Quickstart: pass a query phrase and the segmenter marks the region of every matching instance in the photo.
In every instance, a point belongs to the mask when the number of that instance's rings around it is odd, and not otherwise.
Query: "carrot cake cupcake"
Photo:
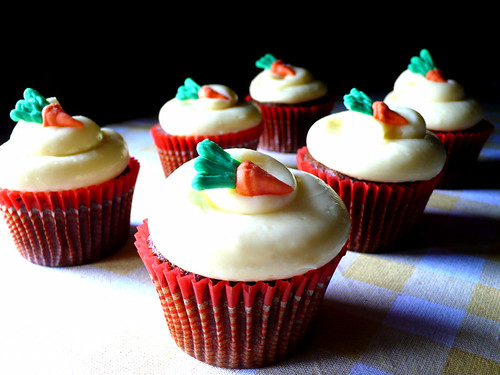
[[[316,122],[311,128],[307,137],[307,145],[298,151],[297,158],[298,169],[314,174],[329,184],[341,197],[350,213],[352,228],[347,249],[360,252],[374,252],[386,249],[411,228],[414,223],[422,213],[431,194],[439,181],[446,158],[446,153],[440,140],[432,133],[426,129],[424,120],[417,112],[409,108],[390,108],[383,102],[378,101],[374,102],[365,93],[353,88],[350,93],[344,96],[344,103],[348,110],[327,116]]]
[[[262,117],[258,107],[244,100],[240,100],[235,92],[228,87],[220,84],[200,85],[190,78],[186,78],[184,85],[179,87],[176,96],[165,103],[159,111],[159,122],[151,130],[151,134],[158,152],[165,176],[167,176],[185,162],[197,156],[196,145],[204,139],[209,139],[215,142],[223,148],[238,147],[256,149],[262,130]]]
[[[452,79],[447,79],[440,69],[436,66],[428,50],[422,49],[419,56],[412,57],[407,69],[396,79],[393,91],[388,94],[384,100],[389,106],[403,106],[412,108],[419,112],[425,120],[427,128],[432,131],[441,139],[447,151],[448,159],[440,187],[453,187],[463,178],[477,160],[479,153],[493,130],[493,125],[485,119],[482,107],[475,99],[467,95],[462,85]]]
[[[268,155],[253,150],[237,148],[224,150],[211,141],[205,140],[198,145],[199,157],[182,165],[165,180],[155,206],[136,234],[136,246],[158,292],[171,335],[179,347],[188,354],[211,365],[234,368],[249,368],[267,365],[291,354],[309,331],[333,272],[346,250],[345,246],[350,230],[349,215],[338,195],[325,183],[311,174],[289,169]]]
[[[296,152],[300,147],[304,146],[308,129],[316,120],[327,115],[333,110],[334,98],[323,81],[316,79],[310,71],[305,68],[288,64],[270,54],[266,54],[255,63],[256,67],[263,70],[251,81],[247,99],[258,105],[262,112],[264,128],[259,144],[259,149],[285,162],[290,166],[294,166]],[[287,161],[287,154],[291,155],[292,162]]]
[[[17,122],[8,141],[0,146],[0,207],[18,250],[28,261],[45,266],[71,266],[92,262],[117,250],[128,240],[130,227],[130,213],[132,198],[139,167],[138,161],[129,155],[128,147],[121,135],[109,128],[101,128],[92,120],[83,116],[69,116],[55,98],[45,98],[35,90],[29,88],[24,91],[24,99],[18,101],[10,117]]]

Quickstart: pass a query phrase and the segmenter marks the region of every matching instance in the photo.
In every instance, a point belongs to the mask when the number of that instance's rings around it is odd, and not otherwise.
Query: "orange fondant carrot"
[[[50,126],[65,127],[82,127],[83,123],[75,119],[64,111],[59,104],[55,103],[51,103],[43,108],[42,112],[43,124],[44,127]]]
[[[281,181],[273,176],[253,162],[247,160],[242,162],[237,168],[236,173],[236,192],[241,195],[247,196],[266,195],[281,195],[290,193],[294,190],[291,186]]]
[[[198,94],[199,98],[203,98],[222,99],[228,100],[230,99],[226,96],[216,91],[209,87],[209,86],[206,85],[201,87]]]
[[[380,101],[376,101],[372,104],[373,114],[374,118],[387,124],[398,125],[404,125],[409,123],[404,117],[400,115],[396,112],[391,110],[384,102]]]
[[[295,71],[289,66],[284,63],[283,60],[279,59],[273,62],[270,69],[271,72],[276,74],[285,76],[288,75],[295,75]]]
[[[439,82],[446,82],[446,81],[443,76],[440,69],[431,69],[433,70],[429,70],[425,75],[425,78],[432,81]]]

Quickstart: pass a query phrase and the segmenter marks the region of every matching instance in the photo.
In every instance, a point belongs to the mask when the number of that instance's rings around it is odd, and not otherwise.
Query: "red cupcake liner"
[[[490,122],[483,120],[473,127],[465,131],[453,132],[443,132],[433,131],[443,143],[448,155],[446,164],[444,168],[443,177],[438,187],[441,188],[450,188],[455,186],[469,173],[476,162],[481,151],[484,145],[495,128]]]
[[[346,251],[345,247],[334,259],[321,268],[284,280],[249,282],[231,282],[197,277],[165,262],[161,262],[156,255],[152,252],[147,221],[138,227],[135,245],[150,275],[159,297],[170,333],[177,345],[186,353],[199,360],[211,365],[230,368],[252,368],[261,367],[286,357],[295,350],[307,335],[314,321],[328,285],[335,269]]]
[[[430,180],[407,183],[381,183],[357,180],[346,177],[342,178],[314,167],[311,163],[304,159],[304,155],[308,152],[307,147],[302,147],[297,154],[297,169],[313,174],[321,179],[334,189],[343,201],[349,212],[351,220],[351,232],[347,244],[349,250],[365,253],[373,253],[388,249],[392,245],[413,227],[418,218],[422,215],[430,196],[442,177],[442,172]]]
[[[3,214],[17,249],[26,260],[39,265],[53,267],[81,265],[97,260],[112,253],[121,247],[128,239],[130,228],[130,216],[133,193],[140,165],[138,161],[131,157],[126,172],[111,180],[98,185],[71,190],[48,192],[24,192],[0,189],[0,210]]]
[[[265,150],[286,153],[296,153],[298,149],[306,144],[306,139],[309,128],[319,119],[330,114],[334,105],[334,99],[333,95],[327,95],[322,99],[302,104],[286,104],[266,103],[255,101],[248,95],[245,99],[251,101],[259,107],[262,114],[264,129],[259,142],[259,147]]]
[[[187,136],[171,135],[165,132],[158,123],[149,130],[155,144],[165,176],[167,177],[176,169],[186,162],[198,156],[196,149],[197,144],[205,139],[208,139],[216,143],[223,148],[246,148],[256,150],[263,127],[261,122],[260,124],[251,128],[236,132],[218,135],[208,136]]]

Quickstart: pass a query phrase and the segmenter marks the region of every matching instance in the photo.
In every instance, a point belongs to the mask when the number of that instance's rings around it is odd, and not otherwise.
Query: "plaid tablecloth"
[[[496,124],[496,129],[483,151],[472,184],[460,190],[438,190],[433,193],[424,215],[413,232],[392,253],[369,255],[347,252],[329,286],[313,335],[296,355],[271,367],[252,370],[228,370],[208,366],[190,357],[177,348],[169,334],[157,295],[133,244],[134,229],[147,215],[148,207],[153,204],[158,180],[162,177],[161,167],[148,132],[153,122],[146,120],[113,125],[128,141],[132,154],[140,160],[141,166],[133,208],[130,240],[125,247],[106,259],[85,266],[53,269],[30,264],[18,255],[4,225],[0,226],[1,255],[0,268],[1,305],[0,310],[0,374],[149,374],[420,374],[500,374],[500,187],[498,180],[500,169],[500,113],[491,112],[488,118]]]

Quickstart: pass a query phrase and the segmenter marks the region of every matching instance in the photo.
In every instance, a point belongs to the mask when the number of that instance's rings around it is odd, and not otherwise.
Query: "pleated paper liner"
[[[261,367],[289,356],[305,338],[314,321],[332,275],[342,257],[346,253],[346,248],[330,262],[321,268],[284,280],[249,282],[234,282],[215,280],[185,272],[167,262],[161,262],[152,251],[153,245],[149,236],[147,220],[138,227],[135,244],[156,288],[172,338],[183,351],[197,359],[211,365],[230,368],[252,368]]]
[[[270,151],[285,153],[296,153],[298,149],[306,144],[306,140],[307,132],[314,122],[323,117],[330,114],[334,105],[334,99],[333,95],[326,95],[325,97],[317,100],[301,104],[287,104],[265,103],[252,100],[251,96],[247,96],[246,99],[256,104],[260,109],[263,117],[264,129],[259,144],[259,148]]]
[[[493,131],[494,127],[490,122],[483,120],[470,129],[464,131],[454,132],[443,132],[433,131],[443,143],[448,155],[447,162],[444,169],[444,174],[438,188],[448,188],[459,187],[461,180],[474,170],[473,168],[484,145]]]
[[[173,135],[166,133],[158,123],[150,129],[150,132],[157,150],[165,176],[167,177],[176,169],[186,162],[198,156],[196,149],[197,144],[203,140],[208,139],[216,143],[223,148],[240,148],[257,149],[259,138],[262,132],[262,123],[251,128],[236,132],[218,135],[208,136],[185,136]]]
[[[120,176],[98,185],[78,189],[52,192],[23,192],[0,189],[0,207],[19,253],[27,260],[38,265],[54,267],[79,265],[92,262],[108,255],[119,249],[128,239],[130,228],[130,216],[132,199],[139,168],[139,162],[131,157],[127,169]]]
[[[349,250],[365,253],[374,253],[386,250],[413,227],[417,219],[421,216],[432,193],[442,177],[442,172],[431,180],[406,183],[381,183],[357,180],[346,177],[340,177],[328,171],[326,167],[320,168],[311,161],[312,157],[308,152],[307,147],[302,147],[297,154],[298,169],[312,174],[323,180],[336,191],[345,204],[349,212],[351,220],[351,231],[347,246]]]

